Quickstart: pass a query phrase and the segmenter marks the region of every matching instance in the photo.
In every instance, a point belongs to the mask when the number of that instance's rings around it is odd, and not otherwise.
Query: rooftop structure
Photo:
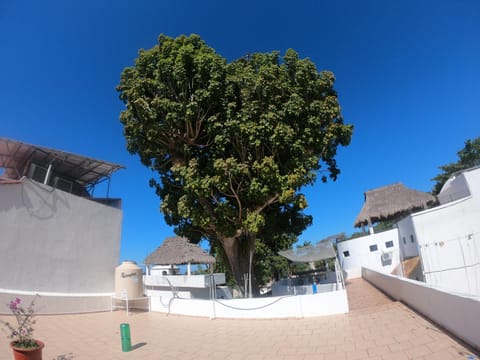
[[[79,195],[86,195],[87,192],[91,193],[95,185],[109,179],[112,173],[125,167],[120,165],[79,155],[74,154],[41,146],[28,144],[15,140],[0,137],[0,168],[4,169],[3,174],[0,174],[0,178],[4,180],[18,180],[25,176],[43,184],[49,185],[56,188]]]
[[[109,180],[113,172],[124,167],[115,164],[41,146],[33,145],[0,137],[0,227],[2,234],[0,244],[0,303],[14,294],[27,298],[37,293],[41,294],[40,307],[43,313],[87,312],[110,309],[110,295],[114,289],[114,272],[119,260],[122,214],[120,199],[102,198],[93,198],[93,188],[102,181]]]
[[[189,243],[187,239],[182,237],[174,236],[165,239],[162,244],[145,259],[145,264],[150,265],[167,265],[174,264],[178,265],[185,264],[210,264],[215,263],[215,258],[206,252],[197,245]]]
[[[171,299],[181,297],[185,298],[208,299],[215,295],[213,293],[217,285],[221,285],[225,284],[225,273],[209,274],[200,274],[192,275],[191,270],[191,264],[211,264],[215,263],[215,258],[197,245],[191,243],[184,237],[173,236],[165,239],[162,244],[144,259],[147,266],[145,279],[146,291],[147,295],[151,297],[152,301],[152,309],[164,308],[158,304],[162,304],[161,300],[167,298]],[[179,268],[175,265],[183,265],[187,264],[187,270],[186,274],[178,274]],[[218,289],[222,294],[223,297],[232,297],[229,293],[224,294],[222,290]]]
[[[411,214],[397,223],[403,259],[420,256],[423,274],[427,283],[456,292],[473,295],[480,296],[480,221],[480,167],[474,167],[454,173],[444,185],[438,196],[440,205],[436,207]]]
[[[435,197],[431,194],[407,188],[401,182],[371,190],[365,193],[365,202],[360,212],[354,222],[354,227],[363,227],[368,225],[371,229],[372,224],[377,222],[394,219],[414,211],[427,208],[429,205],[433,205],[436,201]]]
[[[169,316],[156,312],[138,312],[128,318],[124,311],[118,311],[77,315],[40,316],[35,327],[36,337],[45,341],[44,359],[95,359],[99,357],[109,359],[231,359],[405,359],[475,359],[475,352],[462,342],[399,301],[394,301],[365,280],[357,279],[347,282],[347,289],[351,310],[349,314],[300,319],[294,318],[274,320],[215,319],[184,316]],[[118,328],[123,321],[130,324],[133,348],[131,352],[123,353],[120,344]],[[0,360],[10,360],[12,356],[8,348],[8,338],[0,335]],[[5,316],[0,316],[1,320],[11,320]],[[93,333],[96,339],[92,341]]]

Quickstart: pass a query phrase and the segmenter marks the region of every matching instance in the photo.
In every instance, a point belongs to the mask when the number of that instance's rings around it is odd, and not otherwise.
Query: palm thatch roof
[[[371,190],[365,193],[365,201],[363,206],[354,223],[354,227],[360,227],[381,221],[390,220],[402,215],[418,210],[423,209],[436,202],[436,198],[429,193],[419,191],[407,188],[401,183],[394,184]]]
[[[169,265],[173,264],[177,265],[190,263],[193,264],[210,264],[215,262],[215,258],[207,253],[197,245],[189,243],[187,238],[175,236],[166,238],[162,244],[154,251],[146,257],[145,264],[150,265]]]

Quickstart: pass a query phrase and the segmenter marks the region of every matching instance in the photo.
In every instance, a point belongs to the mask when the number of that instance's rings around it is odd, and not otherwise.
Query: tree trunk
[[[221,238],[220,241],[223,247],[225,255],[233,277],[235,278],[236,282],[243,294],[246,294],[247,289],[245,289],[245,274],[249,274],[250,266],[250,252],[254,251],[255,241],[255,237],[242,235],[238,237]],[[252,278],[252,287],[256,284]],[[252,265],[252,276],[253,278],[253,263]]]

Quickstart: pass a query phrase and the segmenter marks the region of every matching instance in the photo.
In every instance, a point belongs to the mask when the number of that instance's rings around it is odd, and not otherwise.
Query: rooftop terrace
[[[35,336],[45,342],[44,360],[81,359],[267,359],[354,359],[387,360],[406,359],[475,359],[479,356],[459,341],[400,302],[393,301],[363,279],[347,281],[347,288],[350,306],[350,314],[315,318],[275,320],[234,320],[171,316],[159,313],[136,312],[127,316],[124,311],[75,315],[38,316]],[[133,351],[122,354],[119,330],[119,324],[128,322],[131,328]],[[12,359],[6,338],[0,336],[0,360]]]

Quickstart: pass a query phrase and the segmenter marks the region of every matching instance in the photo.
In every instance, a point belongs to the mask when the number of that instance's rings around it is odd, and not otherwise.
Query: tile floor
[[[314,359],[378,360],[417,359],[441,360],[454,359],[480,359],[479,355],[474,353],[463,344],[401,303],[393,301],[363,279],[348,280],[347,287],[351,310],[349,314],[315,318],[275,320],[246,320],[210,319],[167,315],[159,313],[136,312],[127,316],[124,311],[75,315],[38,316],[35,335],[46,343],[43,360],[112,359]],[[122,352],[119,325],[124,322],[130,323],[133,348],[132,352]],[[0,360],[13,359],[7,340],[0,332]]]

